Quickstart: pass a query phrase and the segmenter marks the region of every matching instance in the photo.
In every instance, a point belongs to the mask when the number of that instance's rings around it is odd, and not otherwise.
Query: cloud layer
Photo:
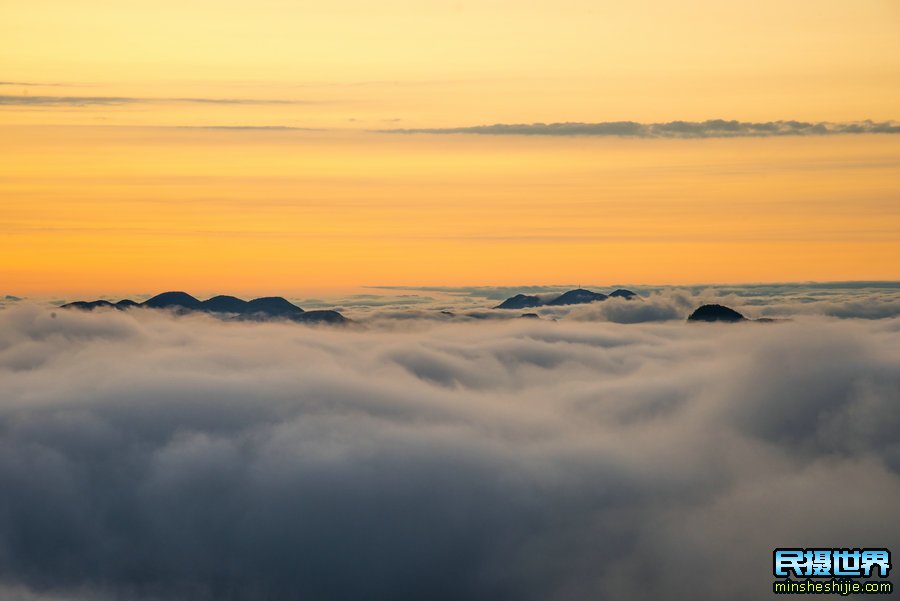
[[[900,320],[838,320],[813,317],[780,324],[707,325],[508,321],[405,324],[334,331],[286,324],[223,323],[203,316],[178,318],[150,311],[87,314],[25,306],[0,310],[0,581],[4,591],[28,599],[391,599],[396,600],[759,599],[769,590],[773,546],[899,546],[900,528],[895,516],[900,497]]]
[[[421,134],[465,134],[498,135],[564,136],[598,136],[652,138],[714,138],[792,136],[855,134],[900,134],[900,124],[892,121],[882,122],[865,121],[845,123],[805,122],[792,120],[761,122],[744,122],[733,120],[712,119],[701,122],[675,121],[664,123],[641,123],[630,121],[587,123],[574,122],[519,124],[496,124],[465,127],[400,129],[379,130],[384,133]]]

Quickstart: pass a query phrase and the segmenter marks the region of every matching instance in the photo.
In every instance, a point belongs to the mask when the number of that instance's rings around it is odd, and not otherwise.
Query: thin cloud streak
[[[241,131],[299,131],[303,132],[320,131],[330,131],[326,128],[319,128],[275,125],[186,125],[184,126],[157,126],[161,128],[172,129],[204,130]]]
[[[868,121],[838,123],[826,122],[807,122],[790,120],[762,122],[743,122],[735,120],[714,119],[701,122],[675,121],[660,123],[642,123],[631,121],[599,122],[595,123],[568,122],[521,124],[499,124],[444,128],[381,129],[378,133],[413,134],[469,134],[503,136],[513,135],[526,136],[587,136],[641,138],[723,138],[746,137],[810,136],[853,134],[900,134],[900,124],[893,121],[878,122]]]
[[[72,85],[73,84],[57,83],[23,82],[21,81],[0,81],[0,86],[17,86],[40,87],[63,87]]]
[[[133,104],[166,104],[175,103],[227,105],[283,105],[314,104],[314,101],[273,99],[229,98],[178,97],[164,98],[112,96],[64,96],[24,95],[0,95],[0,106],[59,107],[110,106]]]

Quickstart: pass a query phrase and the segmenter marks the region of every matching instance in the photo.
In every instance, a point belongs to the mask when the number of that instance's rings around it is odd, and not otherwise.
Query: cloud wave
[[[674,121],[663,123],[643,123],[627,121],[588,123],[574,122],[518,124],[499,124],[444,128],[387,129],[378,130],[383,133],[412,134],[468,134],[491,135],[567,136],[596,136],[650,138],[715,138],[831,135],[848,134],[900,134],[900,124],[892,121],[876,122],[868,120],[848,123],[808,122],[790,120],[762,122],[745,122],[734,120],[713,119],[700,122]]]

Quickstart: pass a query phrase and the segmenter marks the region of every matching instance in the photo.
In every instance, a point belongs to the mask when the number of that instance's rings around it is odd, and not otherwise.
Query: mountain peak
[[[535,307],[539,306],[542,302],[538,296],[534,296],[522,294],[518,294],[508,299],[507,299],[502,303],[493,308],[498,309],[519,309]]]
[[[151,308],[172,308],[177,307],[196,310],[201,308],[202,303],[196,298],[182,291],[172,291],[159,294],[140,304],[143,306]]]
[[[303,309],[291,303],[282,297],[264,297],[251,300],[247,304],[246,311],[249,313],[263,312],[271,315],[293,315],[299,313],[304,313]]]
[[[221,313],[240,313],[245,312],[248,302],[233,296],[225,295],[219,295],[202,302],[203,309],[207,311]]]
[[[737,322],[747,320],[742,314],[728,307],[717,304],[706,304],[698,308],[688,317],[688,321],[719,322]]]
[[[555,306],[577,304],[582,304],[606,300],[608,297],[604,294],[595,292],[582,288],[578,288],[564,293],[558,297],[546,303],[548,305]]]

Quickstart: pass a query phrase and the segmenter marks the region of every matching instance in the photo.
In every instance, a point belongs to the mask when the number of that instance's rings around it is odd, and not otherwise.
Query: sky
[[[511,600],[524,601],[759,599],[770,590],[774,547],[899,548],[900,538],[900,115],[900,4],[895,0],[630,1],[230,0],[2,0],[0,18],[0,598],[15,601]],[[196,295],[283,296],[307,310],[335,309],[351,321],[335,327],[143,308],[84,311],[60,307],[73,299],[144,299],[170,289]],[[608,293],[622,286],[640,295],[587,304],[514,310],[491,309],[519,292],[551,298],[577,285]],[[686,323],[697,306],[724,304],[749,318],[738,323]]]
[[[149,4],[107,1],[7,0],[0,21],[0,277],[7,295],[138,293],[184,288],[196,294],[316,294],[368,285],[451,286],[628,282],[666,284],[900,279],[900,134],[895,121],[900,100],[900,7],[894,1],[700,2],[417,2],[161,1]],[[586,123],[566,129],[530,125],[538,123]]]

